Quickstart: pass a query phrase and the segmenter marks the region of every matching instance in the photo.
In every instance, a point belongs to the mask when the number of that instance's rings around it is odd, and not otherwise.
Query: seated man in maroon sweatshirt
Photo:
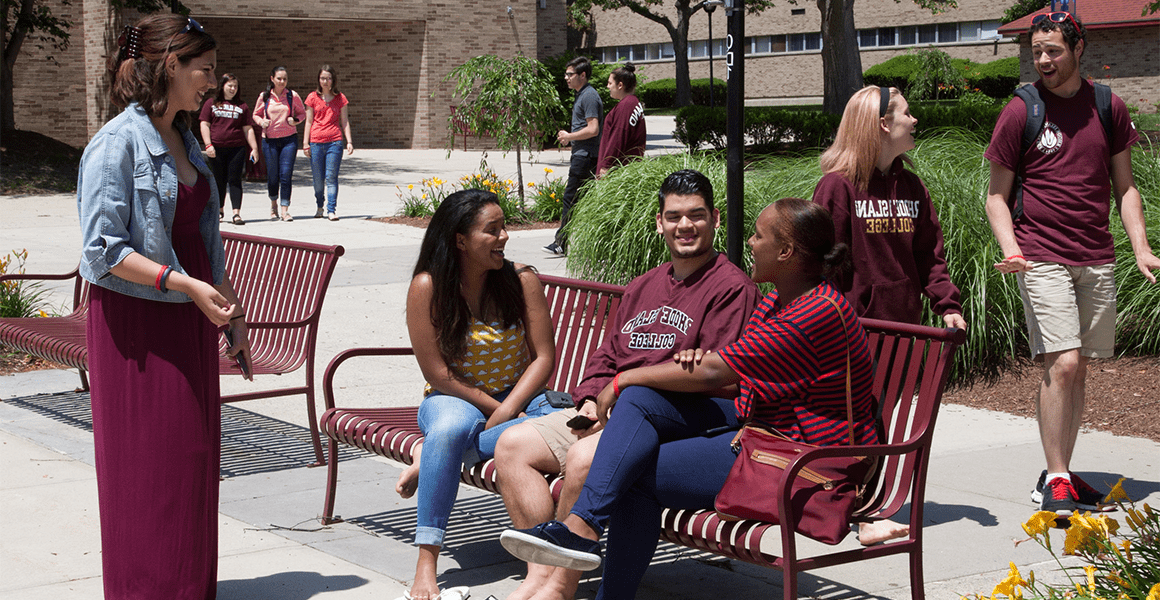
[[[672,259],[631,281],[601,345],[587,363],[583,380],[572,392],[577,407],[521,423],[506,430],[498,441],[495,457],[499,487],[514,528],[525,529],[567,514],[581,491],[602,427],[596,416],[594,399],[619,371],[671,361],[676,352],[686,349],[716,350],[737,339],[761,295],[749,276],[713,249],[714,233],[719,224],[719,211],[714,207],[712,185],[706,176],[694,170],[683,170],[670,174],[661,185],[656,223]],[[539,599],[570,600],[575,594],[581,572],[568,570],[569,577],[552,577],[555,567],[529,563],[527,578],[508,600]],[[555,505],[543,473],[566,474],[559,504]]]

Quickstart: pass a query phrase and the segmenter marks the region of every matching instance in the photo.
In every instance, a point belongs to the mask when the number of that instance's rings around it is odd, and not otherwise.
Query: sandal
[[[293,218],[288,211],[282,215],[281,220],[284,222],[291,222],[294,220]]]
[[[278,205],[276,200],[271,202],[271,211],[270,220],[279,220],[278,210],[277,209]]]
[[[235,225],[245,225],[245,221],[240,217],[240,214],[234,214],[232,218],[232,223]]]

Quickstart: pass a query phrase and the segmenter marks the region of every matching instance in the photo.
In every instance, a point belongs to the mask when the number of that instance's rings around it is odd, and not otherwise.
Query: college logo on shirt
[[[1050,121],[1046,121],[1043,129],[1037,140],[1036,148],[1045,155],[1050,155],[1056,153],[1061,149],[1063,141],[1063,137],[1059,127]]]
[[[213,105],[212,110],[213,114],[216,118],[233,119],[240,118],[242,114],[242,109],[238,106],[230,104],[223,104],[221,105]]]
[[[643,310],[622,327],[621,333],[630,334],[629,348],[646,350],[671,349],[675,347],[676,341],[676,333],[638,332],[633,330],[657,323],[679,330],[683,336],[694,321],[691,317],[678,309],[666,306],[651,310]]]

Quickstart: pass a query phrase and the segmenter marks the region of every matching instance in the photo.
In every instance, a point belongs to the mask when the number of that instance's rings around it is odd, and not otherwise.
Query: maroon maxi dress
[[[216,328],[193,302],[167,303],[141,299],[92,285],[87,334],[90,361],[91,395],[102,543],[103,581],[106,600],[213,600],[216,595],[221,416]],[[203,175],[193,187],[180,184],[171,242],[187,275],[212,283],[212,268],[199,229],[199,219],[210,199],[210,186]]]

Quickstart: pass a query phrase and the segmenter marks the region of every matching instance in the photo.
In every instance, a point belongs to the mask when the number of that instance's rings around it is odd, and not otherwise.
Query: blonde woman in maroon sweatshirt
[[[833,145],[820,156],[824,175],[815,188],[813,201],[828,209],[834,221],[836,242],[849,244],[854,267],[838,284],[860,317],[919,324],[923,315],[922,295],[927,296],[932,311],[941,316],[947,327],[966,328],[959,299],[960,293],[949,277],[940,223],[926,188],[919,177],[907,169],[909,160],[905,153],[915,147],[914,132],[918,122],[910,113],[907,101],[896,88],[869,86],[859,91],[848,101]],[[908,535],[908,527],[888,520],[862,525],[858,539],[866,546]]]

